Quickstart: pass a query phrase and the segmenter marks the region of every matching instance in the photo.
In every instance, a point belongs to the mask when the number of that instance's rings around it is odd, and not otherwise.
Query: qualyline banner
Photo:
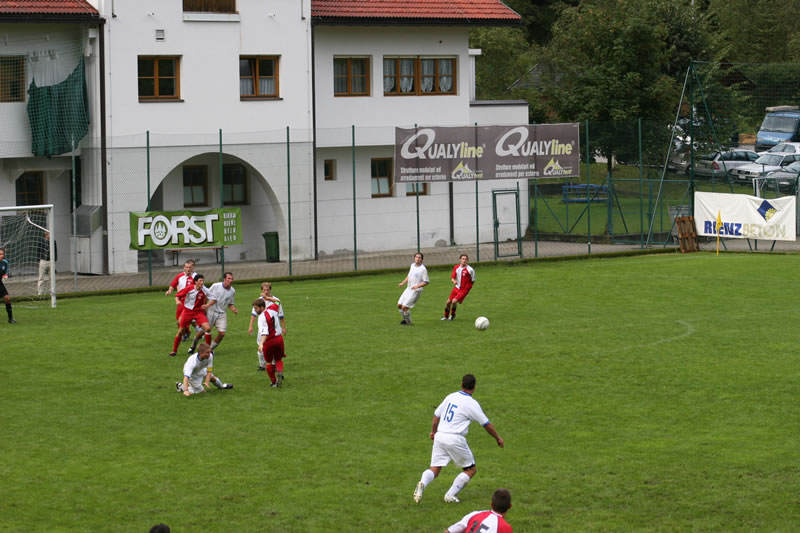
[[[719,233],[720,237],[727,238],[792,241],[796,240],[796,198],[792,196],[779,198],[766,199],[740,194],[696,192],[694,214],[697,233],[704,236],[717,236],[716,225],[718,213],[722,224]]]
[[[240,208],[219,208],[205,211],[174,211],[130,212],[131,249],[141,250],[217,246],[224,246],[242,243],[242,237]]]
[[[489,179],[523,179],[580,176],[579,124],[543,124],[538,125],[462,127],[423,127],[412,129],[396,128],[395,163],[394,173],[396,181],[402,183],[417,182],[462,181]]]

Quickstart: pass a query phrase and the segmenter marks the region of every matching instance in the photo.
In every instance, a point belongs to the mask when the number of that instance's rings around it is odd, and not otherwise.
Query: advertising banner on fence
[[[462,181],[489,179],[522,179],[579,176],[580,168],[579,124],[543,124],[539,125],[464,127],[425,127],[410,129],[396,128],[395,158],[395,180],[400,183],[417,182]]]
[[[130,212],[131,249],[145,250],[154,249],[223,246],[242,243],[242,237],[240,208],[222,208],[205,211],[176,211]]]
[[[720,237],[727,238],[792,241],[796,240],[796,198],[792,196],[780,198],[766,199],[739,194],[695,192],[695,222],[698,235],[709,236],[717,236],[716,226],[718,214],[722,224],[719,233]]]

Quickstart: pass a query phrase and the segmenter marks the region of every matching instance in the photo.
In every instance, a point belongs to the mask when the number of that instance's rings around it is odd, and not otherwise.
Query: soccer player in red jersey
[[[271,387],[281,387],[283,380],[283,359],[286,355],[284,350],[283,331],[281,325],[282,320],[279,303],[271,302],[267,303],[264,299],[258,298],[253,303],[253,307],[258,316],[258,333],[263,338],[262,351],[266,364],[266,369],[271,382]]]
[[[451,320],[455,319],[457,305],[463,302],[475,282],[475,272],[473,268],[468,265],[468,254],[462,254],[459,259],[459,263],[452,268],[451,281],[454,285],[446,303],[444,315],[440,320]]]
[[[175,291],[179,292],[185,288],[188,281],[193,280],[197,274],[193,272],[195,264],[193,260],[189,259],[184,264],[183,271],[175,276],[164,295],[169,295]],[[183,301],[176,295],[175,299],[176,305],[176,321],[180,322],[180,318],[183,311]]]
[[[205,339],[207,344],[211,344],[211,330],[207,319],[205,315],[205,310],[216,302],[208,299],[209,290],[204,287],[204,276],[198,273],[193,279],[189,278],[184,288],[175,295],[183,302],[183,311],[180,317],[178,327],[178,332],[174,340],[173,351],[168,355],[175,356],[183,335],[188,332],[193,320],[202,328],[205,333]]]
[[[497,533],[513,533],[512,527],[505,521],[505,516],[507,512],[511,507],[511,497],[510,492],[506,489],[501,488],[496,490],[492,497],[491,506],[492,510],[488,511],[475,511],[464,516],[460,521],[446,529],[443,533],[462,533],[466,532]]]

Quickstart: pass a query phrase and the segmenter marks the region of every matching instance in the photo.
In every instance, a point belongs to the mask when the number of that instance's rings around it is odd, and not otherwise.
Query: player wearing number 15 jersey
[[[491,504],[492,510],[488,511],[475,511],[464,516],[460,521],[446,529],[444,533],[513,533],[512,527],[505,520],[505,514],[511,507],[511,496],[509,490],[500,488],[496,490],[493,495]]]
[[[444,502],[459,502],[457,495],[469,482],[476,472],[474,457],[466,441],[469,425],[473,421],[479,423],[496,441],[499,447],[504,447],[504,440],[500,437],[476,400],[472,398],[476,383],[475,377],[470,373],[462,377],[461,390],[447,396],[434,412],[430,437],[433,441],[433,446],[430,467],[424,471],[414,491],[414,501],[419,503],[425,489],[439,474],[442,468],[448,465],[451,460],[463,470],[455,479],[444,497]]]

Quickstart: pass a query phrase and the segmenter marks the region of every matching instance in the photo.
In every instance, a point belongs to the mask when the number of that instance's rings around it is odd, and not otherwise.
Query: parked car
[[[796,161],[800,161],[800,153],[796,154],[790,153],[767,153],[760,156],[757,160],[752,163],[744,165],[734,169],[730,172],[730,176],[734,179],[741,182],[751,182],[753,178],[765,176],[767,173],[779,170]]]
[[[751,150],[739,149],[733,149],[722,152],[718,151],[698,157],[695,162],[694,171],[695,175],[699,177],[706,177],[718,179],[726,179],[726,174],[734,169],[754,162],[760,157],[759,154]]]
[[[800,176],[800,161],[796,161],[779,170],[767,173],[767,177],[774,178],[777,183],[777,187],[779,191],[791,192],[795,192]],[[771,187],[774,191],[775,183],[768,183],[764,186]]]
[[[787,142],[783,143],[780,143],[771,148],[766,152],[761,152],[764,153],[800,153],[800,142]]]

